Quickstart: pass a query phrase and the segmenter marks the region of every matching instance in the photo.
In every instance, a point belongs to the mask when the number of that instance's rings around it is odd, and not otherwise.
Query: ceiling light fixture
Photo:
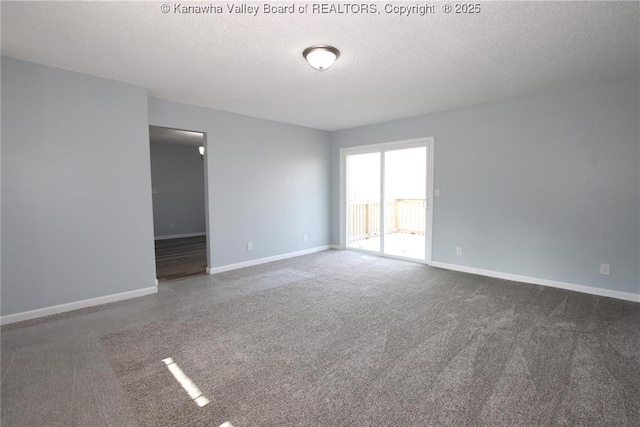
[[[320,71],[326,70],[332,66],[335,61],[339,58],[340,54],[339,50],[334,47],[326,45],[316,45],[307,48],[303,52],[303,56],[312,67]]]

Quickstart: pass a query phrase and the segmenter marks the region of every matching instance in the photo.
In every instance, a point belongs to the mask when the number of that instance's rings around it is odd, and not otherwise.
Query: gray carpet
[[[428,425],[640,425],[640,304],[447,271],[390,259],[366,259],[356,253],[330,251],[313,256],[219,274],[210,278],[208,285],[218,293],[231,295],[217,303],[181,309],[166,318],[105,335],[101,340],[140,426],[217,426],[228,421],[235,427],[277,425],[405,426]],[[200,408],[170,372],[163,360],[171,357],[210,402]]]

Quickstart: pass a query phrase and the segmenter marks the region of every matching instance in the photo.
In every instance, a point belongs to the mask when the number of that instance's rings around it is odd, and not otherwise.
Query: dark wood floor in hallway
[[[206,258],[206,236],[199,236],[195,237],[163,240],[155,240],[156,265],[156,272],[158,280],[164,282],[182,278],[206,274],[207,261]]]

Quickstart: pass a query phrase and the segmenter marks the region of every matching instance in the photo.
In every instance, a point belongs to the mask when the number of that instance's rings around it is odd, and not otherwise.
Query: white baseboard
[[[79,301],[53,306],[2,316],[0,318],[0,325],[4,325],[8,324],[37,318],[89,307],[119,301],[153,294],[158,292],[157,286],[153,286],[147,288],[99,297]]]
[[[479,275],[507,280],[557,288],[595,295],[635,302],[640,302],[640,294],[630,293],[582,285],[524,276],[508,273],[499,272],[439,262],[432,262],[428,265],[435,267]]]
[[[233,270],[257,265],[271,262],[300,256],[332,249],[330,245],[322,246],[313,248],[289,253],[269,257],[252,260],[239,263],[216,267],[206,269],[207,274],[214,274]]]
[[[194,237],[200,236],[204,236],[207,234],[204,232],[198,232],[196,233],[177,234],[175,235],[156,236],[155,235],[154,240],[164,240],[181,238]]]
[[[427,264],[429,265],[429,266],[446,269],[450,270],[457,271],[474,274],[479,274],[477,269],[475,268],[458,265],[438,262],[432,262]]]

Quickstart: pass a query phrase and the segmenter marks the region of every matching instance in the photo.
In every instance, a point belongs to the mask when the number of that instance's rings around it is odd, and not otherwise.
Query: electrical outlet
[[[600,267],[600,274],[603,275],[609,275],[610,273],[610,264],[601,264]]]
[[[462,248],[460,247],[456,247],[456,255],[462,255]]]
[[[303,237],[303,241],[306,242],[308,241],[308,235],[305,234]]]
[[[247,245],[247,249],[248,251],[252,251],[253,250],[253,246],[252,242],[248,242]]]

